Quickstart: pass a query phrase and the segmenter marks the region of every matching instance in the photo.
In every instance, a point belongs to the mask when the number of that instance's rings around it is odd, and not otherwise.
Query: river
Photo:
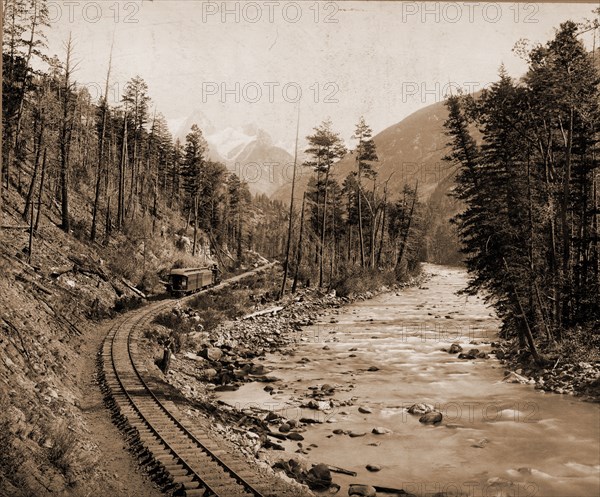
[[[480,297],[467,297],[456,292],[466,286],[467,274],[461,269],[427,264],[423,267],[430,277],[422,285],[360,301],[323,316],[320,321],[303,330],[303,339],[294,357],[271,354],[263,362],[281,381],[276,383],[277,393],[269,396],[262,383],[246,383],[238,391],[219,393],[220,399],[238,407],[257,404],[264,409],[273,409],[290,419],[315,416],[324,423],[311,425],[303,432],[305,456],[313,463],[323,462],[357,472],[355,477],[334,473],[334,482],[342,486],[339,495],[347,495],[348,484],[359,483],[402,489],[422,496],[445,491],[447,495],[543,497],[600,496],[600,410],[598,405],[581,401],[573,397],[541,392],[530,385],[503,383],[505,368],[495,359],[462,360],[441,350],[458,341],[466,351],[473,347],[488,352],[498,330],[498,319]],[[313,390],[325,384],[335,387],[332,398],[343,405],[320,411],[301,407]],[[431,426],[419,423],[419,417],[407,413],[406,408],[415,403],[429,403],[443,414],[442,424]],[[335,429],[367,434],[357,437],[332,433]],[[392,431],[381,436],[371,433],[376,426]],[[371,472],[366,469],[367,464],[380,466],[380,471]],[[293,453],[297,441],[284,443]],[[358,407],[366,408],[372,413],[360,413]]]

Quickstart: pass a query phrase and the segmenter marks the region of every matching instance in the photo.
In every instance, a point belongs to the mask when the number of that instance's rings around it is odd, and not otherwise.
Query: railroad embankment
[[[105,321],[141,303],[142,296],[165,291],[158,275],[178,260],[189,261],[191,256],[174,227],[185,226],[185,221],[164,218],[165,227],[157,224],[154,238],[140,238],[144,231],[132,226],[120,233],[114,233],[107,244],[89,244],[86,231],[79,231],[76,224],[68,236],[59,228],[60,216],[57,208],[51,206],[44,215],[30,247],[28,227],[17,208],[20,198],[13,192],[6,192],[4,210],[0,230],[0,480],[0,495],[13,497],[57,495],[66,496],[101,495],[158,496],[159,492],[140,471],[124,447],[123,439],[111,422],[96,381],[96,356],[105,334]],[[86,207],[80,199],[73,197],[73,212],[83,212]]]

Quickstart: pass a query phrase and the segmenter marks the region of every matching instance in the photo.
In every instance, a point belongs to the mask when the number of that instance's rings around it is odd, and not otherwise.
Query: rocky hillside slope
[[[185,245],[170,226],[181,226],[185,222],[171,213],[172,219],[164,219],[164,226],[157,226],[152,237],[150,229],[145,230],[143,221],[129,227],[122,234],[114,235],[107,245],[90,245],[86,238],[87,230],[79,229],[88,219],[86,192],[72,197],[73,231],[67,235],[58,226],[60,221],[58,206],[47,206],[29,256],[29,235],[26,223],[21,216],[22,198],[14,189],[5,193],[0,227],[0,428],[0,496],[101,495],[158,496],[158,490],[139,473],[134,461],[124,449],[121,437],[111,422],[95,380],[96,356],[105,333],[102,320],[139,303],[141,294],[164,292],[158,274],[179,259],[192,260]]]

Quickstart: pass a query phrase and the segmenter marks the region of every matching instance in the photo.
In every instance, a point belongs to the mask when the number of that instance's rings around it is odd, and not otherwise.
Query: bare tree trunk
[[[195,256],[196,254],[197,237],[198,219],[198,198],[197,193],[194,199],[194,227],[193,242],[192,255]]]
[[[375,198],[376,186],[376,180],[374,177],[373,182],[373,204],[370,210],[371,217],[370,244],[370,267],[373,268],[375,267],[375,243],[376,227],[377,209],[375,208],[376,202]]]
[[[94,242],[96,238],[97,228],[97,221],[100,197],[101,184],[103,165],[104,146],[106,131],[106,125],[108,109],[108,101],[107,97],[109,84],[112,61],[112,45],[111,49],[105,84],[104,101],[102,116],[102,121],[101,130],[98,148],[98,161],[96,171],[96,181],[91,230],[90,235],[90,241]]]
[[[23,214],[23,218],[28,219],[29,215],[29,211],[32,206],[32,201],[35,189],[35,184],[36,184],[43,142],[44,128],[44,120],[42,119],[39,123],[39,129],[37,134],[37,138],[36,142],[34,164],[32,175],[26,199]]]
[[[381,235],[378,252],[377,259],[377,264],[380,265],[381,261],[383,248],[385,235],[387,210],[387,184],[384,190],[384,194],[383,209],[382,216]]]
[[[415,206],[418,194],[418,179],[415,186],[413,199],[407,223],[407,227],[402,240],[397,261],[395,269],[396,276],[399,277],[401,276],[401,265],[407,243],[412,222],[414,211]]]
[[[241,205],[238,205],[238,211],[237,216],[238,220],[237,233],[237,246],[236,250],[237,254],[237,260],[241,263],[243,253],[242,248],[242,243],[243,239],[242,235],[243,229],[242,216],[241,209]]]
[[[323,211],[322,216],[321,237],[319,251],[319,287],[323,287],[323,277],[324,255],[324,251],[326,232],[326,218],[327,212],[328,190],[328,183],[331,166],[331,164],[328,164],[325,176],[324,199]]]
[[[562,274],[563,279],[562,314],[563,322],[568,322],[571,316],[571,297],[570,254],[570,237],[571,227],[568,218],[568,213],[570,197],[571,168],[572,156],[572,146],[574,118],[574,110],[571,106],[569,118],[569,126],[568,133],[565,137],[563,129],[563,135],[565,143],[565,149],[566,157],[565,170],[563,178],[563,192],[561,206],[562,239],[563,247]]]
[[[358,162],[358,153],[357,151],[358,173],[358,182],[357,191],[358,211],[359,231],[360,251],[361,263],[361,267],[365,268],[364,236],[363,232],[362,213],[362,206],[361,175],[361,165],[359,160]]]
[[[329,275],[328,288],[331,288],[333,279],[334,266],[334,262],[336,257],[336,234],[335,227],[336,229],[335,220],[335,203],[332,210],[332,249],[330,253],[330,271]]]
[[[513,281],[512,283],[514,295],[519,309],[519,312],[523,319],[525,326],[525,336],[531,353],[535,361],[538,365],[542,362],[538,354],[528,321],[526,315],[525,311],[521,303],[516,286]],[[504,266],[512,282],[512,275],[510,271],[507,263],[504,257],[503,258]]]
[[[104,243],[107,244],[109,242],[112,229],[111,210],[111,197],[110,194],[107,198],[106,216],[105,221],[105,230]]]
[[[34,12],[31,27],[31,32],[30,39],[28,43],[28,51],[25,62],[25,66],[26,68],[24,77],[19,94],[19,105],[16,117],[16,129],[14,135],[14,149],[17,150],[20,133],[22,121],[22,117],[25,99],[26,85],[33,49],[36,29],[38,25],[38,17],[37,0],[33,0],[32,5]],[[21,191],[21,183],[20,178],[21,169],[19,164],[18,169],[18,190]]]
[[[122,229],[124,218],[124,207],[125,167],[127,159],[127,110],[125,110],[122,140],[122,147],[119,168],[118,193],[117,220],[117,229]]]
[[[30,221],[29,232],[28,255],[28,263],[31,264],[32,258],[33,243],[34,229],[34,212],[33,205],[31,206]],[[33,199],[30,199],[31,204],[33,204]]]
[[[298,108],[296,138],[294,159],[294,163],[292,183],[290,202],[289,217],[287,239],[283,272],[282,285],[278,297],[279,299],[284,295],[288,272],[289,264],[289,258],[293,221],[293,212],[295,187],[298,143],[299,132],[300,112]]]
[[[293,282],[292,289],[291,288],[292,293],[295,293],[297,288],[297,284],[300,266],[302,261],[303,242],[304,222],[305,213],[305,209],[306,191],[303,195],[303,199],[301,211],[300,226],[299,240],[298,245],[296,265]]]
[[[38,231],[39,224],[40,220],[40,216],[42,208],[42,201],[45,182],[46,171],[47,167],[47,150],[48,149],[44,148],[42,163],[42,168],[39,188],[37,204],[37,210],[34,230]]]
[[[60,173],[61,195],[61,229],[67,233],[70,233],[69,196],[69,187],[68,183],[69,173],[69,160],[70,144],[72,133],[72,116],[70,116],[70,106],[71,88],[70,79],[72,68],[71,64],[72,60],[73,48],[71,34],[66,45],[67,52],[64,77],[65,81],[63,89],[63,118],[60,141],[60,150],[61,164]]]

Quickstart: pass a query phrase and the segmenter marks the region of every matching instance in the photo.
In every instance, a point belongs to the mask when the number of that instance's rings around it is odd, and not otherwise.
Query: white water
[[[600,411],[598,405],[584,402],[572,397],[544,393],[528,385],[501,383],[505,370],[496,359],[464,361],[439,350],[458,340],[465,349],[489,350],[489,345],[468,345],[471,340],[490,342],[495,338],[498,322],[480,298],[455,295],[466,283],[466,273],[459,269],[428,265],[424,268],[433,277],[420,288],[409,288],[397,294],[387,294],[348,306],[304,331],[307,341],[302,344],[294,357],[270,356],[264,362],[282,382],[275,384],[283,392],[272,396],[263,391],[264,384],[246,384],[238,391],[219,394],[221,399],[239,407],[253,403],[265,409],[276,409],[289,418],[314,417],[330,421],[308,427],[303,445],[317,444],[306,457],[313,463],[323,462],[358,472],[357,478],[334,473],[334,481],[343,487],[338,495],[347,495],[346,486],[352,482],[398,488],[421,495],[443,492],[468,496],[571,497],[600,496]],[[353,405],[336,408],[325,413],[295,406],[306,400],[309,386],[319,386],[325,383],[337,386],[334,397],[337,401],[355,398]],[[416,402],[433,404],[445,415],[441,426],[425,426],[403,409]],[[331,434],[335,428],[367,432],[366,436],[354,438]],[[393,434],[375,435],[370,432],[376,425],[391,429]],[[382,470],[373,474],[364,468],[367,463],[380,465]],[[373,412],[369,414],[358,413],[358,406],[369,406]],[[287,442],[286,447],[295,451],[296,442]],[[365,371],[371,366],[378,366],[380,371]],[[298,362],[303,357],[309,358],[311,362]],[[330,317],[335,317],[339,322],[330,323]],[[483,448],[475,448],[484,439]]]

